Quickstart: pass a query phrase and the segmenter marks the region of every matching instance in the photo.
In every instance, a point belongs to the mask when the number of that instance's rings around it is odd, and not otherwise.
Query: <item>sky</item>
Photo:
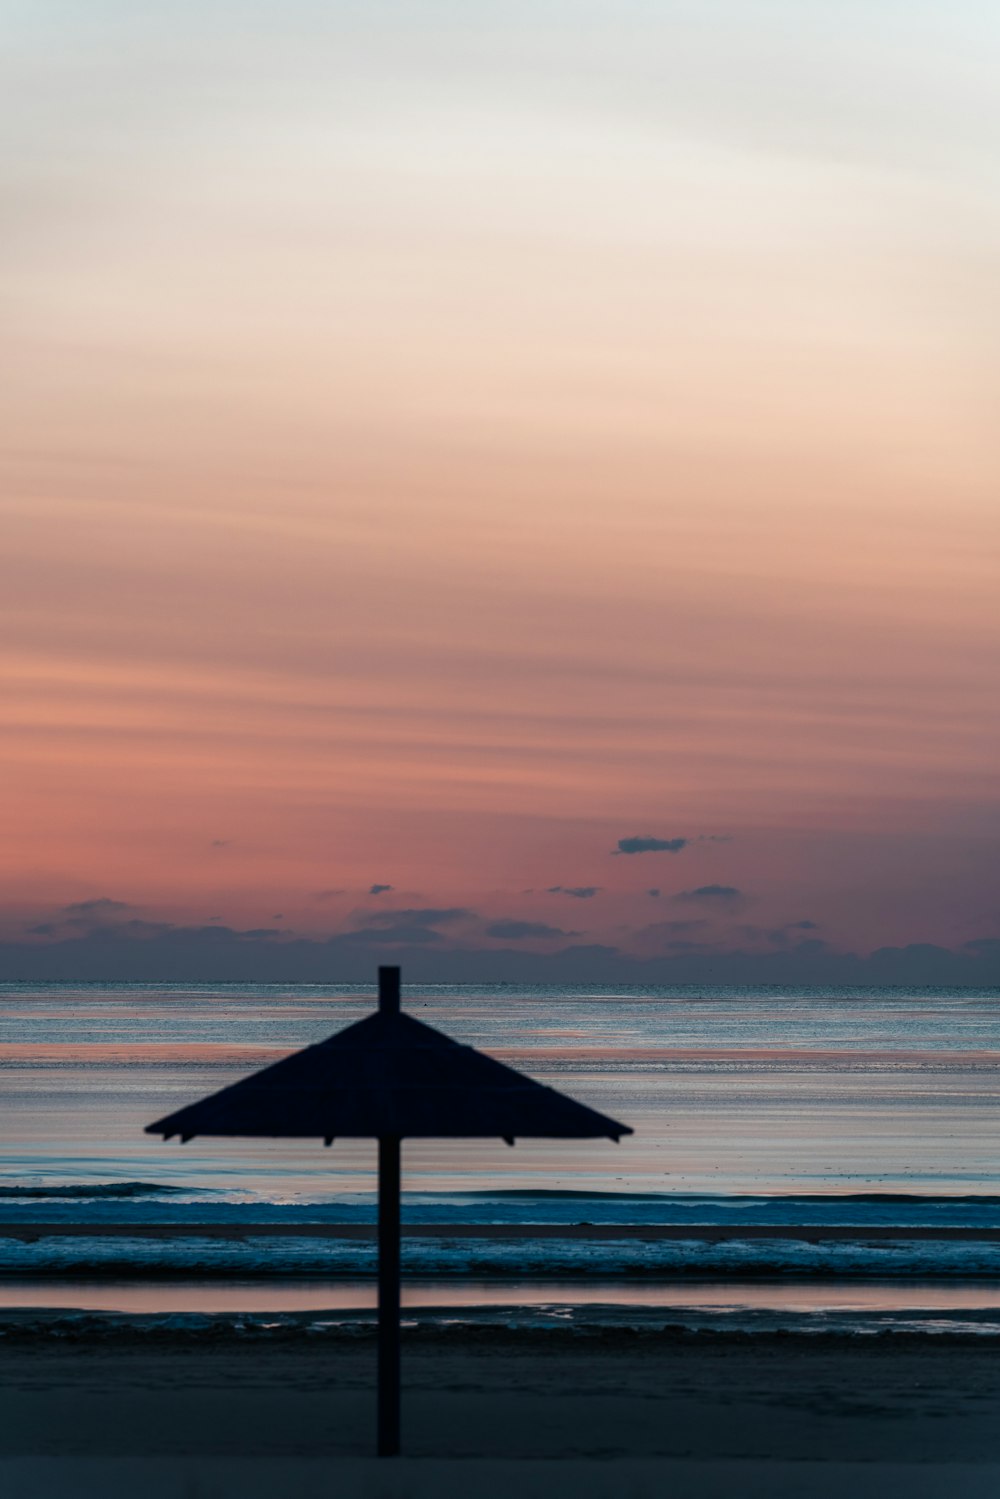
[[[997,383],[1000,348],[995,278],[1000,239],[1000,14],[983,0],[542,0],[339,3],[335,0],[6,0],[0,80],[0,290],[7,357],[0,398],[3,839],[0,845],[0,972],[26,977],[356,978],[394,957],[419,977],[468,978],[1000,982]]]

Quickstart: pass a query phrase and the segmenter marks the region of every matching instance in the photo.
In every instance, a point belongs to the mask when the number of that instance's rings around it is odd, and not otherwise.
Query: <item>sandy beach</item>
[[[10,1331],[0,1345],[0,1476],[9,1495],[132,1492],[197,1494],[334,1492],[388,1496],[508,1492],[516,1473],[521,1493],[634,1494],[723,1494],[873,1493],[903,1484],[912,1494],[995,1494],[1000,1472],[1000,1363],[993,1340],[900,1336],[870,1338],[603,1333],[586,1336],[501,1330],[408,1331],[404,1359],[404,1460],[386,1465],[372,1459],[374,1346],[370,1335],[245,1341],[234,1332],[206,1342],[169,1334],[53,1341]]]

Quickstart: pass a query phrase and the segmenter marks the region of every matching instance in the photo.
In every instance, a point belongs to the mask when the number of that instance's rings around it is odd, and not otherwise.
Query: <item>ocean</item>
[[[415,1141],[404,1144],[404,1220],[435,1229],[404,1241],[409,1304],[425,1315],[679,1321],[686,1325],[779,1323],[879,1328],[925,1321],[1000,1331],[1000,990],[801,989],[408,986],[403,1005],[417,1016],[634,1127],[625,1141]],[[370,1238],[332,1233],[374,1221],[374,1143],[197,1139],[182,1147],[143,1134],[143,1125],[369,1013],[374,995],[359,986],[0,985],[0,1307],[146,1316],[369,1316],[375,1251]],[[267,1237],[241,1231],[244,1225],[269,1225]],[[477,1238],[448,1231],[475,1225]]]

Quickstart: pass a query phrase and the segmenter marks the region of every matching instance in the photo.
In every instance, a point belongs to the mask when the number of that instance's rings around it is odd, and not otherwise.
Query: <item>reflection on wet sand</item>
[[[1000,1326],[1000,1288],[994,1283],[943,1284],[930,1282],[845,1284],[841,1282],[692,1283],[594,1282],[481,1281],[409,1280],[403,1288],[403,1306],[412,1309],[607,1307],[656,1309],[681,1321],[686,1312],[724,1313],[738,1323],[741,1313],[767,1311],[789,1314],[940,1313],[975,1312],[992,1314]],[[374,1311],[375,1287],[373,1280],[320,1283],[313,1280],[271,1282],[230,1280],[212,1281],[95,1283],[84,1281],[0,1281],[0,1311],[19,1309],[67,1309],[141,1315],[196,1313],[211,1315],[311,1312],[322,1313]]]

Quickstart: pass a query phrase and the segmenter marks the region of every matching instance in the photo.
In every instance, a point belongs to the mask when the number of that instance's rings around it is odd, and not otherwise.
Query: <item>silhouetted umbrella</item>
[[[379,1289],[378,1454],[395,1455],[399,1450],[399,1402],[400,1142],[403,1137],[500,1137],[512,1145],[516,1137],[579,1138],[607,1137],[617,1141],[631,1129],[400,1012],[400,969],[379,968],[379,1010],[365,1019],[147,1127],[146,1132],[188,1141],[196,1136],[319,1137],[328,1145],[337,1137],[377,1137],[379,1144]]]

